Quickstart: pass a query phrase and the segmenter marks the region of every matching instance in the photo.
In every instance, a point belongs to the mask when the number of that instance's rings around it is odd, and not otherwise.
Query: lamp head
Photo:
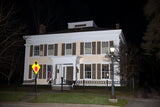
[[[114,54],[115,50],[115,48],[116,47],[112,46],[110,48],[110,53],[113,54]]]

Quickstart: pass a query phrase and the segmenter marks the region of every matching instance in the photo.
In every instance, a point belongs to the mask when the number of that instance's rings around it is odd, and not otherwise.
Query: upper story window
[[[54,45],[52,44],[53,45],[48,45],[48,55],[54,55]]]
[[[108,53],[108,42],[102,42],[102,54],[104,54]]]
[[[72,44],[70,43],[68,44],[66,44],[66,55],[72,55]]]
[[[85,79],[91,79],[91,64],[85,64]]]
[[[34,52],[34,56],[39,56],[40,54],[40,46],[38,45],[34,45],[33,52]]]
[[[86,42],[85,45],[85,50],[84,48],[85,54],[92,54],[92,47],[91,42]]]
[[[102,79],[109,79],[109,65],[107,64],[102,64]]]

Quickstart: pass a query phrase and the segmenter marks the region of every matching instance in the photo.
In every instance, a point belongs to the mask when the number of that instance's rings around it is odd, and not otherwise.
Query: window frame
[[[54,56],[55,50],[55,44],[47,44],[47,56]],[[48,49],[49,45],[53,45],[53,55],[48,55],[48,51],[50,51]]]
[[[33,45],[33,56],[35,57],[40,56],[40,45]],[[35,46],[38,46],[39,48],[39,55],[35,55],[35,50],[34,52]]]
[[[92,55],[92,42],[84,42],[84,49],[83,52],[84,50],[84,55]],[[90,43],[91,45],[91,53],[87,54],[86,54],[85,50],[86,48],[85,47],[86,43]]]
[[[106,62],[108,63],[101,63],[101,76],[101,80],[110,80],[110,66],[111,62]],[[102,74],[103,74],[102,67],[103,64],[109,65],[108,68],[109,66],[108,71],[105,71],[109,73],[109,77],[107,78],[102,78],[103,77]]]
[[[73,48],[73,44],[71,43],[65,43],[65,56],[71,56],[72,54]],[[67,51],[67,44],[71,44],[71,54],[67,54],[66,51],[67,53],[66,49]]]
[[[101,53],[103,55],[105,55],[106,53],[102,53],[103,52],[102,47],[102,42],[107,42],[108,44],[108,50],[107,48],[108,51],[107,52],[108,55],[109,53],[110,44],[109,41],[101,41]]]
[[[83,66],[83,78],[86,80],[92,80],[92,63],[84,63]],[[90,70],[91,74],[91,78],[86,78],[85,75],[86,71],[85,70],[85,65],[87,65],[87,64],[91,65],[91,72]]]

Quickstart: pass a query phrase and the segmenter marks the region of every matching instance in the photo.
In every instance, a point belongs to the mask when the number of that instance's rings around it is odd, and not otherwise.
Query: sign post
[[[38,60],[35,60],[32,66],[32,68],[35,74],[35,91],[37,97],[37,76],[39,69],[40,71],[40,66],[37,61]]]

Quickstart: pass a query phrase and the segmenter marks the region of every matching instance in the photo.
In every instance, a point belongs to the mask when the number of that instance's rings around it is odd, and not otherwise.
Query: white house
[[[105,30],[107,29],[98,29],[93,21],[86,21],[82,22],[68,23],[68,31],[61,33],[47,34],[35,35],[23,36],[26,41],[25,48],[25,55],[24,76],[24,80],[23,84],[34,84],[34,73],[31,67],[35,60],[37,60],[41,68],[38,74],[37,85],[48,85],[48,80],[52,80],[52,86],[57,85],[61,83],[61,77],[65,78],[64,79],[63,83],[67,85],[68,84],[72,84],[75,80],[75,84],[80,86],[83,85],[83,79],[86,86],[106,86],[106,81],[108,80],[111,86],[111,57],[106,57],[106,53],[110,54],[109,53],[109,47],[114,44],[115,46],[119,46],[121,43],[125,44],[125,39],[123,33],[121,29]],[[116,72],[120,72],[120,68],[118,67],[118,63],[114,62],[114,75]],[[120,76],[115,74],[114,79],[116,81],[120,81]],[[115,86],[119,86],[116,83]]]

